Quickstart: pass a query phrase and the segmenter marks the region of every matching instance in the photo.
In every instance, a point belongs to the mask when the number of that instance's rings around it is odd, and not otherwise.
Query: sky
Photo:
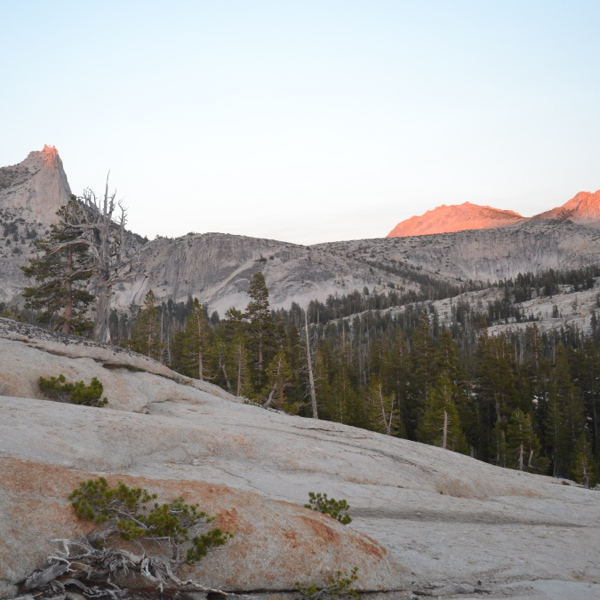
[[[0,165],[14,165],[45,144],[58,148],[73,192],[80,195],[86,186],[101,192],[107,176],[128,209],[129,227],[141,235],[174,237],[191,232],[222,232],[308,244],[338,240],[383,237],[400,221],[439,206],[471,202],[532,215],[565,203],[579,191],[596,191],[600,186],[600,8],[598,0],[414,0],[266,0],[74,1],[2,0],[2,35],[0,39]]]

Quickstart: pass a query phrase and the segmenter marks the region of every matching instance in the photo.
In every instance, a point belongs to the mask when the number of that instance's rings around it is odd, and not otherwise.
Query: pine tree
[[[600,442],[599,435],[600,425],[599,421],[600,417],[600,384],[599,380],[600,372],[600,355],[596,349],[591,338],[587,338],[585,342],[584,347],[574,362],[575,366],[579,368],[579,373],[578,380],[581,390],[588,417],[591,418],[590,428],[591,436],[591,446],[593,451],[596,456],[600,455]]]
[[[215,332],[213,350],[213,363],[216,359],[217,381],[222,381],[229,390],[236,396],[253,397],[254,393],[250,375],[247,322],[245,323],[243,313],[237,309],[231,308],[225,313],[225,317],[219,324]]]
[[[396,401],[393,394],[384,394],[383,385],[378,379],[374,378],[371,382],[368,393],[369,406],[368,410],[369,414],[370,428],[375,431],[388,435],[397,435],[400,429],[400,416]]]
[[[181,360],[184,374],[200,380],[207,379],[208,359],[211,337],[210,327],[205,314],[205,308],[199,303],[198,299],[194,299],[191,311],[186,320],[182,343]]]
[[[290,403],[286,396],[286,389],[289,385],[292,379],[292,372],[287,358],[284,349],[280,349],[271,362],[266,371],[267,383],[264,391],[269,394],[263,405],[265,408],[273,406],[295,415],[298,411],[298,404]]]
[[[529,414],[525,414],[521,409],[517,409],[512,415],[506,429],[506,466],[523,471],[534,472],[543,472],[547,465],[545,460],[541,458],[541,445],[539,440],[533,429],[531,417]]]
[[[155,296],[152,290],[149,290],[144,301],[144,306],[133,323],[131,333],[130,348],[138,353],[143,354],[156,360],[163,361],[164,345],[161,339],[160,330],[160,323]]]
[[[568,477],[574,448],[585,426],[585,417],[583,403],[579,395],[579,390],[573,382],[571,377],[567,355],[564,347],[561,342],[556,351],[556,360],[552,374],[550,384],[549,399],[545,425],[546,435],[545,441],[552,460],[552,474],[556,477],[561,476]]]
[[[418,429],[419,441],[466,454],[469,450],[461,428],[460,417],[455,402],[456,389],[451,380],[447,371],[443,371],[431,391],[427,399],[425,410]]]
[[[417,430],[419,426],[419,420],[424,411],[428,398],[437,376],[437,359],[433,337],[430,332],[428,316],[424,312],[420,315],[418,324],[413,333],[410,340],[412,365],[409,382],[409,391],[406,409],[406,428],[409,439],[417,439]]]
[[[583,430],[575,446],[571,470],[574,480],[588,488],[596,486],[597,480],[597,471],[587,430]]]
[[[71,224],[80,218],[82,209],[73,196],[57,213],[59,221],[51,226],[49,235],[45,238],[36,240],[33,244],[43,253],[41,257],[30,260],[30,264],[21,268],[25,275],[36,280],[37,285],[24,288],[25,307],[40,312],[37,318],[40,323],[50,323],[54,321],[54,328],[66,334],[75,333],[82,334],[92,329],[92,323],[86,316],[87,309],[95,297],[87,291],[86,286],[92,274],[91,258],[88,252],[88,245],[81,242],[81,229]]]
[[[248,291],[251,300],[244,313],[244,318],[248,325],[247,347],[251,356],[252,371],[254,388],[257,395],[261,393],[266,381],[265,369],[270,362],[275,352],[275,342],[274,325],[269,306],[268,296],[269,292],[262,272],[258,272],[251,279]]]
[[[518,408],[517,377],[517,366],[514,346],[502,335],[494,336],[488,336],[485,331],[478,340],[476,356],[476,386],[478,418],[478,457],[487,460],[492,460],[497,464],[503,466],[505,461],[505,441],[506,425],[513,411]]]
[[[333,357],[329,346],[325,340],[320,339],[317,345],[317,349],[315,354],[314,371],[316,396],[318,401],[318,413],[320,418],[331,421],[338,421],[339,412],[336,409],[336,404],[331,383],[333,376]]]

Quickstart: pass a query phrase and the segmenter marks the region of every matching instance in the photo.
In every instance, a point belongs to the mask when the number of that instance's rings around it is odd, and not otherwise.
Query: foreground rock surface
[[[600,598],[599,493],[548,478],[500,469],[451,452],[340,425],[284,415],[234,401],[223,392],[217,398],[205,384],[182,385],[162,375],[115,366],[111,349],[58,338],[46,342],[34,327],[9,336],[7,322],[0,336],[0,358],[9,366],[0,373],[0,518],[0,591],[5,598],[15,594],[14,584],[43,563],[55,538],[78,535],[85,531],[73,516],[66,497],[79,481],[100,474],[154,490],[167,500],[182,494],[220,516],[220,524],[236,536],[200,563],[194,574],[206,585],[234,590],[291,590],[296,582],[321,581],[327,573],[359,567],[361,589],[396,590],[395,597],[410,598],[413,591],[443,598]],[[29,397],[15,397],[20,390],[31,390],[39,374],[68,372],[83,378],[97,376],[103,383],[111,404],[103,409],[67,405]],[[349,501],[353,523],[346,528],[329,518],[302,508],[311,490]]]

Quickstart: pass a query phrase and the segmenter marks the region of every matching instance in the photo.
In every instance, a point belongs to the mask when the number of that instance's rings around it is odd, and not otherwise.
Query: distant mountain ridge
[[[577,223],[596,228],[600,228],[600,189],[594,193],[588,192],[580,192],[574,197],[563,205],[544,212],[529,218],[525,217],[514,211],[497,209],[489,206],[483,206],[466,202],[460,205],[442,205],[419,216],[414,216],[397,224],[386,237],[408,237],[439,234],[482,229],[492,229],[513,225],[531,220],[570,220]]]
[[[580,192],[570,200],[563,205],[542,213],[531,218],[533,219],[540,219],[563,220],[568,219],[576,223],[580,223],[589,226],[600,227],[600,189],[594,193],[588,192]]]
[[[114,307],[125,311],[133,304],[142,305],[146,293],[152,288],[158,300],[180,302],[194,296],[221,315],[232,306],[243,310],[248,302],[247,289],[252,276],[259,271],[263,272],[269,289],[271,308],[290,308],[294,302],[304,308],[313,300],[324,302],[330,297],[357,294],[420,293],[426,280],[459,286],[468,281],[487,283],[529,272],[538,272],[549,269],[571,269],[600,263],[600,226],[599,193],[582,192],[562,207],[527,220],[516,213],[466,203],[458,207],[441,207],[436,214],[460,214],[473,231],[457,231],[434,235],[415,234],[411,236],[337,242],[308,246],[223,233],[190,234],[172,239],[159,236],[148,243],[131,232],[131,239],[139,262],[136,276],[114,287]],[[46,234],[58,208],[68,201],[70,189],[57,149],[47,145],[41,152],[33,152],[20,164],[0,169],[0,303],[20,304],[24,287],[31,284],[20,269],[35,254],[34,239]]]
[[[420,216],[414,216],[399,223],[386,237],[406,237],[446,233],[450,233],[467,230],[487,229],[512,225],[525,220],[521,215],[513,211],[502,210],[487,206],[482,206],[466,202],[460,205],[442,205]]]

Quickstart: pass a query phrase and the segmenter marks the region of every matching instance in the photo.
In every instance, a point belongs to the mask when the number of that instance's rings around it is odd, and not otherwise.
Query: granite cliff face
[[[18,594],[16,584],[45,563],[45,557],[57,547],[53,540],[84,534],[89,526],[77,521],[66,497],[82,480],[103,475],[111,481],[149,488],[165,502],[181,495],[219,517],[217,523],[235,536],[186,573],[208,586],[237,592],[293,590],[297,583],[322,583],[328,574],[359,567],[358,587],[363,590],[397,590],[390,598],[407,600],[416,596],[533,599],[548,598],[593,598],[600,593],[597,492],[548,478],[495,467],[449,451],[338,424],[282,414],[246,404],[207,383],[179,378],[163,366],[130,352],[0,319],[0,473],[0,597],[10,598]],[[61,373],[72,379],[100,378],[110,403],[102,409],[45,401],[37,388],[37,377]],[[310,490],[348,501],[353,522],[346,528],[331,518],[303,508]],[[137,582],[142,591],[154,592],[153,583]]]
[[[139,253],[140,276],[116,290],[116,305],[126,308],[133,302],[141,304],[148,290],[152,289],[158,298],[185,301],[190,295],[210,304],[210,310],[218,310],[221,315],[232,306],[243,310],[248,302],[247,290],[253,274],[262,270],[270,293],[269,300],[272,308],[289,307],[293,301],[304,306],[314,299],[325,301],[329,295],[344,295],[367,287],[372,291],[382,292],[390,288],[417,289],[418,285],[399,274],[390,273],[383,268],[350,258],[327,247],[309,247],[277,241],[216,233],[192,234],[176,239],[159,238],[146,244]]]
[[[491,282],[529,272],[538,272],[549,269],[571,269],[599,263],[600,259],[600,232],[596,229],[570,222],[546,219],[527,220],[514,226],[484,230],[476,230],[428,236],[404,238],[391,238],[337,242],[320,246],[359,261],[368,258],[376,262],[386,261],[390,267],[399,266],[416,270],[427,269],[439,278]]]
[[[42,151],[31,152],[26,159],[17,165],[0,168],[0,211],[23,219],[29,222],[35,222],[47,226],[56,221],[56,213],[70,198],[71,192],[61,160],[56,147],[45,145]]]
[[[31,152],[26,159],[17,165],[0,168],[0,302],[6,302],[18,297],[26,283],[20,267],[27,263],[33,252],[33,240],[49,231],[49,224],[56,222],[56,213],[70,198],[71,192],[64,169],[56,148],[46,145],[42,151]]]

